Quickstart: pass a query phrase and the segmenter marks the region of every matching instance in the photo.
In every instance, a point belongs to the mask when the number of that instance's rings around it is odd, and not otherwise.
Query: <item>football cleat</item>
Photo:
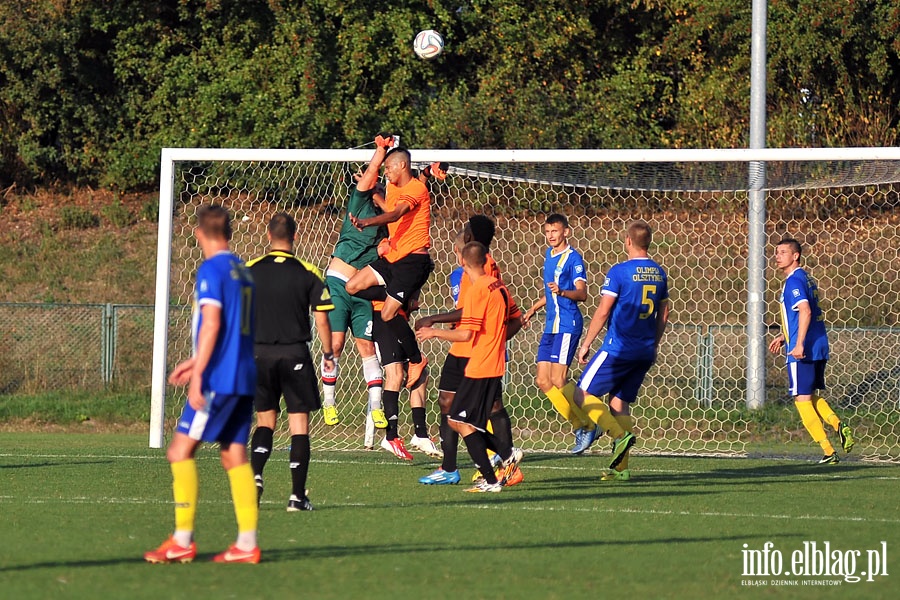
[[[339,423],[340,421],[337,409],[335,405],[328,406],[323,406],[323,415],[325,424],[329,426],[333,426]]]
[[[510,479],[513,474],[518,467],[523,457],[523,452],[519,449],[514,447],[511,456],[507,459],[503,461],[503,476],[500,482],[504,482]]]
[[[287,512],[309,511],[313,511],[314,507],[306,496],[299,498],[295,495],[292,494],[289,499],[287,506]]]
[[[408,452],[402,439],[398,437],[393,440],[389,440],[386,438],[382,439],[381,444],[381,448],[393,454],[400,459],[412,461],[414,457]]]
[[[167,563],[191,563],[197,554],[196,544],[193,542],[187,547],[179,546],[171,536],[155,550],[149,551],[144,554],[144,558],[147,562],[156,564]]]
[[[514,486],[524,481],[524,476],[520,468],[516,467],[512,474],[501,483],[505,487],[509,487]]]
[[[503,470],[500,468],[502,463],[502,459],[499,455],[495,453],[491,453],[490,458],[491,464],[495,471],[498,475],[498,481],[502,479]],[[484,479],[482,475],[478,469],[476,469],[472,476],[471,481],[477,484],[480,479]]]
[[[630,481],[630,471],[627,469],[625,469],[620,471],[616,470],[604,473],[601,477],[601,481]]]
[[[461,479],[458,469],[457,471],[448,472],[440,468],[430,474],[419,479],[419,483],[427,485],[439,485],[458,484]]]
[[[407,371],[406,389],[412,389],[422,378],[424,372],[425,374],[428,361],[423,353],[421,362],[415,363],[408,362]]]
[[[427,437],[423,438],[415,435],[411,438],[411,446],[431,457],[436,458],[443,458],[443,452],[437,447],[432,439]]]
[[[599,425],[592,428],[583,428],[576,431],[576,443],[570,452],[575,455],[580,455],[586,451],[594,442],[597,438],[600,431]]]
[[[841,421],[838,427],[838,431],[842,447],[846,454],[850,452],[855,444],[855,441],[852,435],[852,431],[850,427]]]
[[[832,453],[832,454],[824,456],[819,460],[817,464],[836,464],[840,462],[840,461],[836,453]]]
[[[466,489],[465,492],[476,493],[497,493],[502,490],[502,486],[499,482],[491,484],[483,480],[472,487]]]
[[[372,419],[374,424],[377,429],[386,429],[388,426],[388,422],[385,414],[383,409],[372,409],[371,413]]]
[[[258,546],[249,551],[240,550],[236,545],[232,545],[226,551],[214,556],[213,561],[217,563],[250,563],[255,564],[260,562],[261,557],[261,553]]]
[[[636,438],[633,433],[626,432],[623,436],[614,440],[611,461],[609,465],[609,469],[613,469],[621,463],[627,452],[636,442]]]

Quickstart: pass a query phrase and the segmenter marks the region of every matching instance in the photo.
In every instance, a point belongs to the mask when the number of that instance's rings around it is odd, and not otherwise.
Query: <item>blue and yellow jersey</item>
[[[205,260],[199,267],[196,279],[192,331],[195,353],[202,320],[201,308],[208,304],[218,306],[221,310],[220,328],[214,351],[203,375],[202,390],[234,395],[255,395],[257,374],[254,357],[254,284],[251,274],[239,257],[230,252],[223,251]]]
[[[804,302],[808,302],[811,313],[811,321],[804,342],[805,361],[827,360],[829,356],[829,345],[824,320],[824,316],[819,304],[819,297],[817,284],[802,268],[797,268],[787,276],[780,299],[782,318],[782,331],[784,335],[788,352],[794,347],[799,331],[799,317],[798,306]],[[787,363],[799,360],[787,354]]]
[[[457,306],[460,297],[461,281],[464,274],[463,267],[459,266],[451,272],[448,278],[448,282],[450,289],[450,295],[454,306]]]
[[[552,293],[547,286],[553,281],[563,290],[570,290],[575,289],[575,281],[586,281],[586,271],[582,257],[572,246],[568,246],[557,254],[553,254],[552,249],[548,248],[546,252],[543,273],[544,290],[546,299],[546,323],[544,332],[553,334],[562,333],[574,333],[581,334],[583,326],[583,319],[578,302]]]
[[[663,304],[669,298],[667,275],[661,266],[649,258],[635,258],[616,264],[609,270],[601,290],[601,295],[612,296],[616,299],[607,323],[607,332],[601,349],[611,355],[630,360],[653,360],[655,356],[655,346],[657,326],[657,318]]]

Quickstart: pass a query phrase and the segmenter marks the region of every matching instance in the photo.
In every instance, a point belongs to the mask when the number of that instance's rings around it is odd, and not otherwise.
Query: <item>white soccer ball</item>
[[[431,59],[436,57],[443,51],[444,43],[442,36],[435,30],[428,29],[419,32],[415,38],[413,46],[415,52],[421,59]]]

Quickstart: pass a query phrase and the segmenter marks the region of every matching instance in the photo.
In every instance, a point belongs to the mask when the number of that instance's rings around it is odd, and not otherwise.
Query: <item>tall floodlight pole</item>
[[[748,294],[746,380],[746,403],[749,409],[759,409],[765,404],[765,371],[766,333],[765,320],[766,214],[766,198],[765,192],[766,170],[764,162],[751,162],[749,168],[748,239]],[[750,105],[750,149],[765,149],[766,117],[766,48],[767,0],[752,0],[751,84]]]

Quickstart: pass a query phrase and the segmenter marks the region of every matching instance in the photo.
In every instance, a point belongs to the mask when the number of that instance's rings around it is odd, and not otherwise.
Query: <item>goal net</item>
[[[776,241],[788,235],[804,243],[804,265],[818,281],[833,353],[826,372],[826,399],[854,429],[859,456],[876,460],[900,460],[900,315],[900,149],[843,149],[548,151],[411,150],[414,167],[441,160],[451,164],[446,181],[431,181],[434,272],[423,291],[421,314],[450,310],[448,276],[455,267],[453,237],[471,214],[487,214],[498,223],[491,250],[517,303],[525,310],[542,295],[543,223],[549,212],[566,214],[573,232],[570,242],[585,258],[589,294],[583,308],[586,324],[596,308],[605,271],[624,258],[623,232],[631,219],[644,218],[654,230],[650,254],[667,269],[670,279],[671,320],[658,357],[633,408],[639,444],[634,452],[748,455],[815,455],[821,451],[804,430],[788,395],[783,357],[748,355],[748,348],[765,348],[779,322],[777,299],[783,280],[770,261]],[[285,150],[165,149],[162,155],[150,446],[159,447],[171,433],[185,399],[183,389],[166,386],[166,371],[190,354],[190,316],[194,275],[203,256],[191,235],[197,208],[206,203],[220,203],[232,212],[234,228],[232,248],[246,260],[265,253],[267,220],[279,209],[292,213],[299,224],[296,254],[324,270],[337,237],[355,171],[371,157],[372,150]],[[504,400],[512,417],[515,443],[528,451],[566,452],[573,443],[571,430],[535,385],[535,357],[542,326],[531,326],[510,341]],[[313,448],[362,449],[367,393],[354,343],[347,339],[337,391],[341,424],[327,428],[317,413],[310,418]],[[448,347],[431,340],[422,346],[433,367],[427,409],[432,435],[437,435],[436,377]],[[763,374],[762,399],[748,406],[748,373]],[[406,393],[401,397],[400,432],[405,438],[413,434]],[[753,314],[753,293],[747,285],[755,276],[763,285],[759,314]],[[277,444],[289,444],[285,417],[281,416]],[[570,373],[576,379],[582,370],[575,362]],[[593,451],[608,451],[602,438]],[[753,237],[754,225],[765,234]],[[314,355],[321,353],[314,335]]]

